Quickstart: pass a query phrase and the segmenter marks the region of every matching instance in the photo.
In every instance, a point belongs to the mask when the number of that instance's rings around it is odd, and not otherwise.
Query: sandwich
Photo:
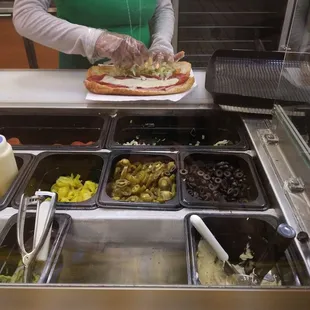
[[[86,87],[90,92],[98,94],[117,95],[142,96],[160,95],[175,94],[185,92],[191,88],[195,81],[194,77],[191,74],[191,63],[184,61],[178,61],[179,59],[184,57],[184,52],[181,52],[176,55],[176,61],[172,63],[153,64],[151,57],[143,66],[134,66],[131,68],[122,68],[111,65],[105,65],[93,66],[88,70],[86,79],[84,83]]]

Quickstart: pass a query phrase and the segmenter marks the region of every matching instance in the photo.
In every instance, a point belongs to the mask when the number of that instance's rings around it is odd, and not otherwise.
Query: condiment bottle
[[[11,185],[17,175],[18,171],[18,169],[13,151],[11,146],[3,135],[0,135],[0,197],[3,197]]]

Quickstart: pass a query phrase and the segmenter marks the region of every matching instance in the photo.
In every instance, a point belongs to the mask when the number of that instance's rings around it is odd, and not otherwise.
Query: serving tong
[[[229,262],[229,256],[200,217],[196,215],[192,215],[190,218],[190,222],[208,243],[217,255],[217,259],[220,259],[224,264],[223,268],[226,275],[231,276],[235,281],[237,285],[242,286],[246,285],[247,286],[260,285],[263,280],[271,283],[276,281],[271,271],[292,242],[296,235],[295,230],[290,226],[283,223],[278,226],[275,234],[268,244],[265,250],[257,259],[253,272],[249,275],[241,273]]]
[[[28,197],[22,194],[17,217],[17,239],[21,252],[22,258],[22,262],[24,266],[24,283],[27,283],[31,281],[31,267],[33,262],[37,259],[45,261],[47,258],[53,220],[57,198],[57,194],[52,192],[37,190],[34,196]],[[24,232],[27,210],[29,206],[36,206],[35,228],[34,230],[33,245],[31,251],[28,253],[25,247]],[[50,201],[46,201],[46,198],[50,198]]]

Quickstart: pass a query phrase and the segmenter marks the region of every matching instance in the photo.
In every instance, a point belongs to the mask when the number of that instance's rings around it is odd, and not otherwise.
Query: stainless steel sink
[[[189,212],[185,210],[174,212],[143,211],[121,210],[117,211],[97,209],[87,212],[87,217],[83,211],[67,211],[72,217],[73,221],[62,251],[62,265],[58,283],[67,284],[75,284],[138,285],[180,285],[188,283],[186,260],[186,241],[184,219]],[[206,214],[231,214],[230,212],[216,211],[202,212]],[[260,212],[246,212],[248,216],[263,214]],[[267,210],[265,214],[275,215],[274,210]],[[243,212],[232,212],[237,215]]]
[[[62,252],[63,260],[63,266],[60,274],[59,283],[69,283],[129,285],[172,285],[187,284],[186,254],[183,221],[168,219],[125,219],[115,217],[110,219],[74,220],[72,228],[68,235]]]

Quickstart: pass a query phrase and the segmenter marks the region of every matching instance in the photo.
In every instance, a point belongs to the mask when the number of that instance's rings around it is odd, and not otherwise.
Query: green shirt
[[[113,32],[130,35],[136,39],[142,41],[148,48],[151,43],[151,39],[149,27],[149,22],[155,12],[157,1],[155,0],[95,0],[91,1],[83,0],[54,0],[57,7],[58,17],[68,21],[72,23],[100,29],[106,29]],[[89,68],[91,65],[87,59],[79,55],[71,55],[60,53],[59,62],[59,67],[63,69],[71,68],[82,69]]]

